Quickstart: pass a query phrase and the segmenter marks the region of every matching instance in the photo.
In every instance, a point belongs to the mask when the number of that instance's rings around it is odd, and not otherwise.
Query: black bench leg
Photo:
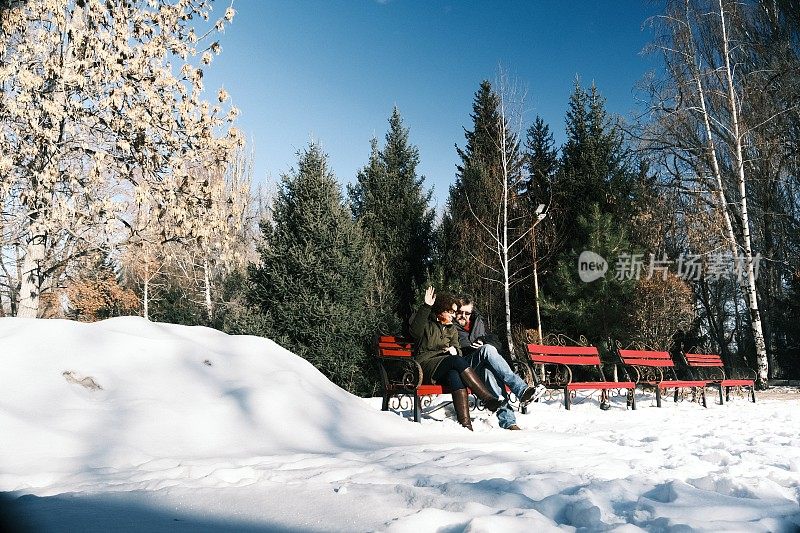
[[[656,403],[658,408],[662,408],[662,400],[661,389],[659,385],[657,383],[656,388]]]
[[[566,410],[570,410],[571,405],[570,392],[566,387],[564,390],[564,396],[565,406]]]
[[[725,387],[725,391],[726,401],[730,402],[730,391],[731,387]]]
[[[599,406],[601,410],[605,410],[610,409],[610,403],[608,399],[608,393],[607,389],[601,389]],[[627,406],[626,404],[626,408],[627,410]]]
[[[414,405],[413,407],[414,421],[419,423],[420,421],[420,399],[419,395],[415,392],[414,397]]]
[[[636,408],[635,387],[631,389],[630,390],[630,394],[631,402],[630,400],[631,408],[632,410],[636,410]],[[660,408],[660,403],[658,405]],[[657,387],[657,391],[659,390]]]
[[[381,410],[384,411],[388,411],[389,401],[389,396],[387,392],[384,392],[383,397]]]
[[[707,404],[705,391],[705,387],[703,387],[700,392],[701,396],[702,404],[704,408],[707,408]]]
[[[754,390],[754,386],[752,386],[750,387],[751,399],[754,404],[756,401],[755,393]]]
[[[678,404],[679,394],[679,390],[681,390],[677,387],[676,386],[674,393],[674,403]]]
[[[718,387],[719,391],[719,395],[720,405],[724,405],[724,399],[723,386],[719,385]]]

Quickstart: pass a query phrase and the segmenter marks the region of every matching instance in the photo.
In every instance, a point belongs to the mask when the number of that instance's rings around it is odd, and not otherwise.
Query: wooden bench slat
[[[657,383],[660,388],[667,388],[676,387],[680,388],[685,387],[703,387],[707,385],[709,381],[691,380],[665,380]]]
[[[618,352],[622,358],[635,358],[657,360],[663,360],[672,362],[671,356],[668,352],[664,351],[633,350],[629,349],[619,349]]]
[[[754,380],[740,379],[726,379],[721,381],[721,386],[754,386]]]
[[[718,366],[723,366],[723,362],[720,355],[715,354],[702,354],[688,353],[684,355],[690,364],[697,363],[712,363]]]
[[[645,359],[623,358],[623,363],[627,365],[634,365],[652,367],[674,367],[674,363],[670,360],[671,361],[666,361],[658,359]]]
[[[599,353],[597,347],[593,346],[557,346],[533,344],[527,344],[528,354],[566,355],[597,355],[599,358]]]
[[[380,355],[384,357],[412,357],[412,351],[410,350],[401,349],[385,348],[380,348]]]
[[[599,355],[570,356],[531,354],[530,358],[535,363],[556,363],[568,365],[599,365],[600,363]]]

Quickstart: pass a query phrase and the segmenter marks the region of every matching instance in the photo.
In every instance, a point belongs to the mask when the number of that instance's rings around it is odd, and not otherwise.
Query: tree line
[[[652,348],[719,352],[728,364],[757,368],[762,387],[769,378],[800,375],[800,200],[797,157],[800,126],[800,12],[791,1],[670,0],[652,23],[655,37],[651,49],[663,65],[638,88],[646,101],[639,116],[626,120],[609,112],[599,87],[576,80],[564,114],[565,142],[556,146],[551,126],[538,116],[526,124],[523,100],[504,74],[477,87],[464,139],[454,139],[459,160],[442,217],[436,217],[409,128],[395,107],[383,140],[371,139],[364,166],[344,189],[320,145],[312,143],[297,154],[297,167],[282,176],[272,197],[252,191],[252,161],[232,124],[237,113],[221,90],[214,105],[201,100],[202,73],[219,49],[212,36],[234,17],[227,11],[205,35],[197,35],[189,22],[210,17],[207,4],[108,5],[54,1],[14,5],[0,14],[0,94],[3,98],[0,162],[1,224],[0,314],[22,316],[67,316],[86,321],[125,314],[269,337],[313,363],[338,385],[360,394],[374,394],[377,381],[370,343],[375,332],[403,332],[425,286],[474,295],[492,330],[503,336],[511,357],[521,357],[521,345],[559,335],[604,346],[609,341]],[[180,73],[163,77],[181,57]],[[49,31],[61,37],[45,40],[42,20]],[[81,68],[93,75],[74,80]]]

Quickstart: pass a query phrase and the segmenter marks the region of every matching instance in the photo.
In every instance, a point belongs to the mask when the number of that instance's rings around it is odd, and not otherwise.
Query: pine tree
[[[578,229],[577,220],[580,215],[587,215],[592,204],[597,204],[602,213],[610,213],[618,217],[625,217],[630,207],[630,192],[633,186],[632,174],[627,164],[621,131],[605,111],[605,102],[594,84],[588,93],[576,82],[575,89],[570,98],[566,122],[567,140],[562,150],[561,170],[554,185],[554,201],[558,211],[553,214],[560,223],[560,239],[562,248],[568,250],[581,244],[586,238]]]
[[[539,205],[550,206],[553,182],[559,167],[558,151],[551,130],[541,117],[537,116],[534,122],[526,132],[525,150],[523,155],[526,169],[525,179],[519,192],[521,208],[528,214],[535,213]],[[529,217],[528,224],[538,224],[526,240],[526,246],[520,256],[519,261],[535,266],[531,267],[537,270],[540,263],[546,263],[551,252],[554,230],[552,219],[546,218],[541,221]],[[517,320],[525,328],[537,326],[535,300],[534,276],[538,271],[516,286],[512,294],[513,307],[516,313]]]
[[[565,334],[575,340],[584,335],[591,344],[602,345],[609,338],[624,340],[630,337],[631,314],[629,307],[635,293],[636,283],[635,276],[622,276],[622,280],[615,277],[615,261],[619,255],[629,253],[632,248],[625,228],[616,223],[610,214],[602,213],[598,205],[594,203],[587,214],[579,216],[577,222],[578,229],[587,236],[585,247],[609,261],[609,269],[605,276],[595,281],[585,282],[579,279],[577,258],[566,254],[559,259],[549,285],[559,289],[546,291],[542,299],[543,311],[547,312],[550,330]]]
[[[555,146],[555,142],[550,128],[541,117],[537,116],[532,126],[527,130],[526,137],[524,158],[527,169],[527,178],[524,182],[524,188],[521,192],[530,206],[544,202],[550,198],[552,183],[558,167],[558,151]]]
[[[341,189],[328,166],[327,157],[315,143],[299,155],[298,170],[282,177],[282,184],[273,205],[273,221],[262,224],[264,242],[260,249],[261,263],[249,267],[248,301],[262,316],[250,317],[250,326],[308,360],[336,384],[354,393],[371,393],[372,380],[365,350],[367,339],[373,330],[373,315],[366,305],[371,276],[368,271],[371,260],[365,238],[343,203]]]
[[[396,321],[384,320],[381,326],[385,328],[396,329],[410,317],[417,294],[429,275],[434,244],[433,227],[434,212],[429,206],[432,193],[424,190],[424,177],[417,175],[416,168],[419,162],[418,149],[409,142],[409,129],[404,127],[399,110],[395,107],[389,120],[389,129],[386,134],[384,148],[380,151],[376,140],[372,140],[370,162],[358,173],[356,185],[348,188],[354,217],[358,220],[375,252],[378,272],[384,272],[389,284],[386,304]]]
[[[626,299],[631,294],[629,289],[615,285],[612,280],[586,285],[578,279],[577,261],[580,253],[585,250],[601,254],[614,252],[612,257],[605,257],[613,265],[619,253],[637,253],[638,249],[628,239],[637,204],[636,196],[637,178],[625,149],[621,130],[607,114],[604,100],[594,85],[586,92],[576,80],[575,89],[570,98],[566,121],[567,141],[563,147],[560,168],[552,185],[552,204],[547,221],[555,230],[552,254],[544,269],[542,293],[547,297],[546,330],[569,334],[573,338],[583,335],[592,336],[611,334],[626,337],[621,313],[625,313]],[[604,238],[598,235],[596,224],[611,232]],[[598,293],[595,287],[602,287],[607,294]],[[554,268],[548,276],[548,264]],[[616,246],[608,244],[616,239]]]

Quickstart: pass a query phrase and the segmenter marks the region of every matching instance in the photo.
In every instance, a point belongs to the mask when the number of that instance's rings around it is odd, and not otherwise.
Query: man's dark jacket
[[[501,354],[505,352],[499,338],[494,334],[488,333],[484,319],[477,309],[473,308],[473,313],[470,318],[470,322],[472,326],[468,332],[456,322],[456,328],[458,332],[460,344],[464,357],[468,357],[477,349],[470,346],[475,342],[480,339],[483,343],[493,345]]]

